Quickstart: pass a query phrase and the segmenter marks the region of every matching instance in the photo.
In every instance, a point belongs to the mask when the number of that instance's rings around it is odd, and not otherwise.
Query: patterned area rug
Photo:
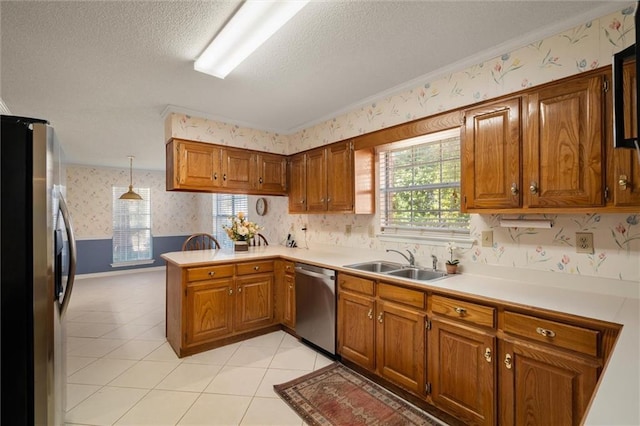
[[[312,426],[375,425],[420,426],[424,425],[447,426],[407,403],[385,389],[338,363],[329,366],[283,384],[274,385],[274,389],[287,404],[298,413],[305,422]]]

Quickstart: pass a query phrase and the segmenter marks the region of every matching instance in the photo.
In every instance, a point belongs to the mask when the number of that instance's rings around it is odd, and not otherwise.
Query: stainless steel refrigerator
[[[1,219],[1,285],[0,289],[1,307],[1,334],[0,365],[1,387],[0,424],[5,425],[64,425],[64,407],[66,396],[66,357],[65,312],[70,300],[75,272],[75,242],[66,203],[65,173],[62,160],[63,155],[52,128],[44,120],[2,115],[0,124]]]

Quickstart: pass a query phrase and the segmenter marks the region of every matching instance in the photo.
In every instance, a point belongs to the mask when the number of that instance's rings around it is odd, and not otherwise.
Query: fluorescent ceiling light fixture
[[[552,227],[553,223],[551,219],[517,219],[500,219],[500,227],[507,227],[530,228],[537,228],[548,229]]]
[[[201,55],[194,63],[195,70],[223,79],[236,67],[306,5],[310,0],[280,0],[276,1],[266,0],[247,0]]]

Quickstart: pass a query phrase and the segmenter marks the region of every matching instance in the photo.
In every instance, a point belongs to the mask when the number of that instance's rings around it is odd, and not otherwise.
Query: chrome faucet
[[[437,269],[438,258],[434,255],[433,254],[431,255],[432,259],[433,271],[436,271]]]
[[[406,250],[409,254],[409,256],[407,256],[403,253],[397,250],[391,249],[387,249],[386,252],[395,252],[399,254],[405,258],[409,263],[409,266],[414,267],[415,265],[415,258],[413,254],[410,250]]]

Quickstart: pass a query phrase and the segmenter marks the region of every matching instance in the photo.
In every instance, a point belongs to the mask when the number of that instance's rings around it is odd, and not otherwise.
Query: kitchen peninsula
[[[423,284],[397,278],[386,278],[384,285],[424,293],[424,313],[428,323],[445,323],[447,313],[439,312],[432,306],[435,298],[460,301],[494,310],[494,339],[500,342],[486,358],[488,363],[493,356],[499,380],[504,380],[507,370],[500,372],[499,368],[506,368],[505,349],[511,351],[520,338],[513,321],[510,326],[506,318],[538,319],[562,327],[569,327],[580,332],[591,332],[585,327],[566,326],[560,321],[566,319],[572,324],[593,324],[600,328],[600,336],[592,348],[573,346],[576,342],[565,342],[568,346],[562,348],[603,355],[598,377],[593,397],[585,396],[586,415],[583,424],[637,424],[640,417],[638,411],[640,367],[639,339],[640,303],[633,289],[638,283],[628,283],[629,290],[618,295],[605,294],[605,289],[598,293],[598,286],[606,287],[612,280],[594,279],[567,274],[533,272],[527,279],[509,276],[498,268],[491,268],[491,276],[480,266],[473,266],[465,273]],[[248,318],[257,321],[251,330],[268,330],[281,327],[280,298],[278,263],[305,262],[338,271],[338,281],[353,275],[378,283],[378,274],[350,270],[343,265],[387,258],[387,253],[363,250],[355,251],[333,247],[319,247],[307,250],[270,246],[252,248],[248,253],[238,254],[226,250],[179,252],[167,253],[161,256],[167,261],[167,338],[178,353],[182,337],[183,327],[193,328],[184,310],[175,310],[187,305],[190,288],[207,283],[226,282],[223,292],[235,289],[251,274],[243,272],[246,265],[252,265],[262,289],[268,288],[271,279],[272,290],[260,290],[260,299],[266,294],[269,299],[261,305],[268,310],[266,318]],[[242,336],[242,326],[236,334],[238,321],[237,316],[222,336]],[[198,278],[197,273],[214,273]],[[206,343],[197,350],[213,347]],[[616,339],[618,324],[622,326]],[[590,288],[589,293],[579,288]]]

